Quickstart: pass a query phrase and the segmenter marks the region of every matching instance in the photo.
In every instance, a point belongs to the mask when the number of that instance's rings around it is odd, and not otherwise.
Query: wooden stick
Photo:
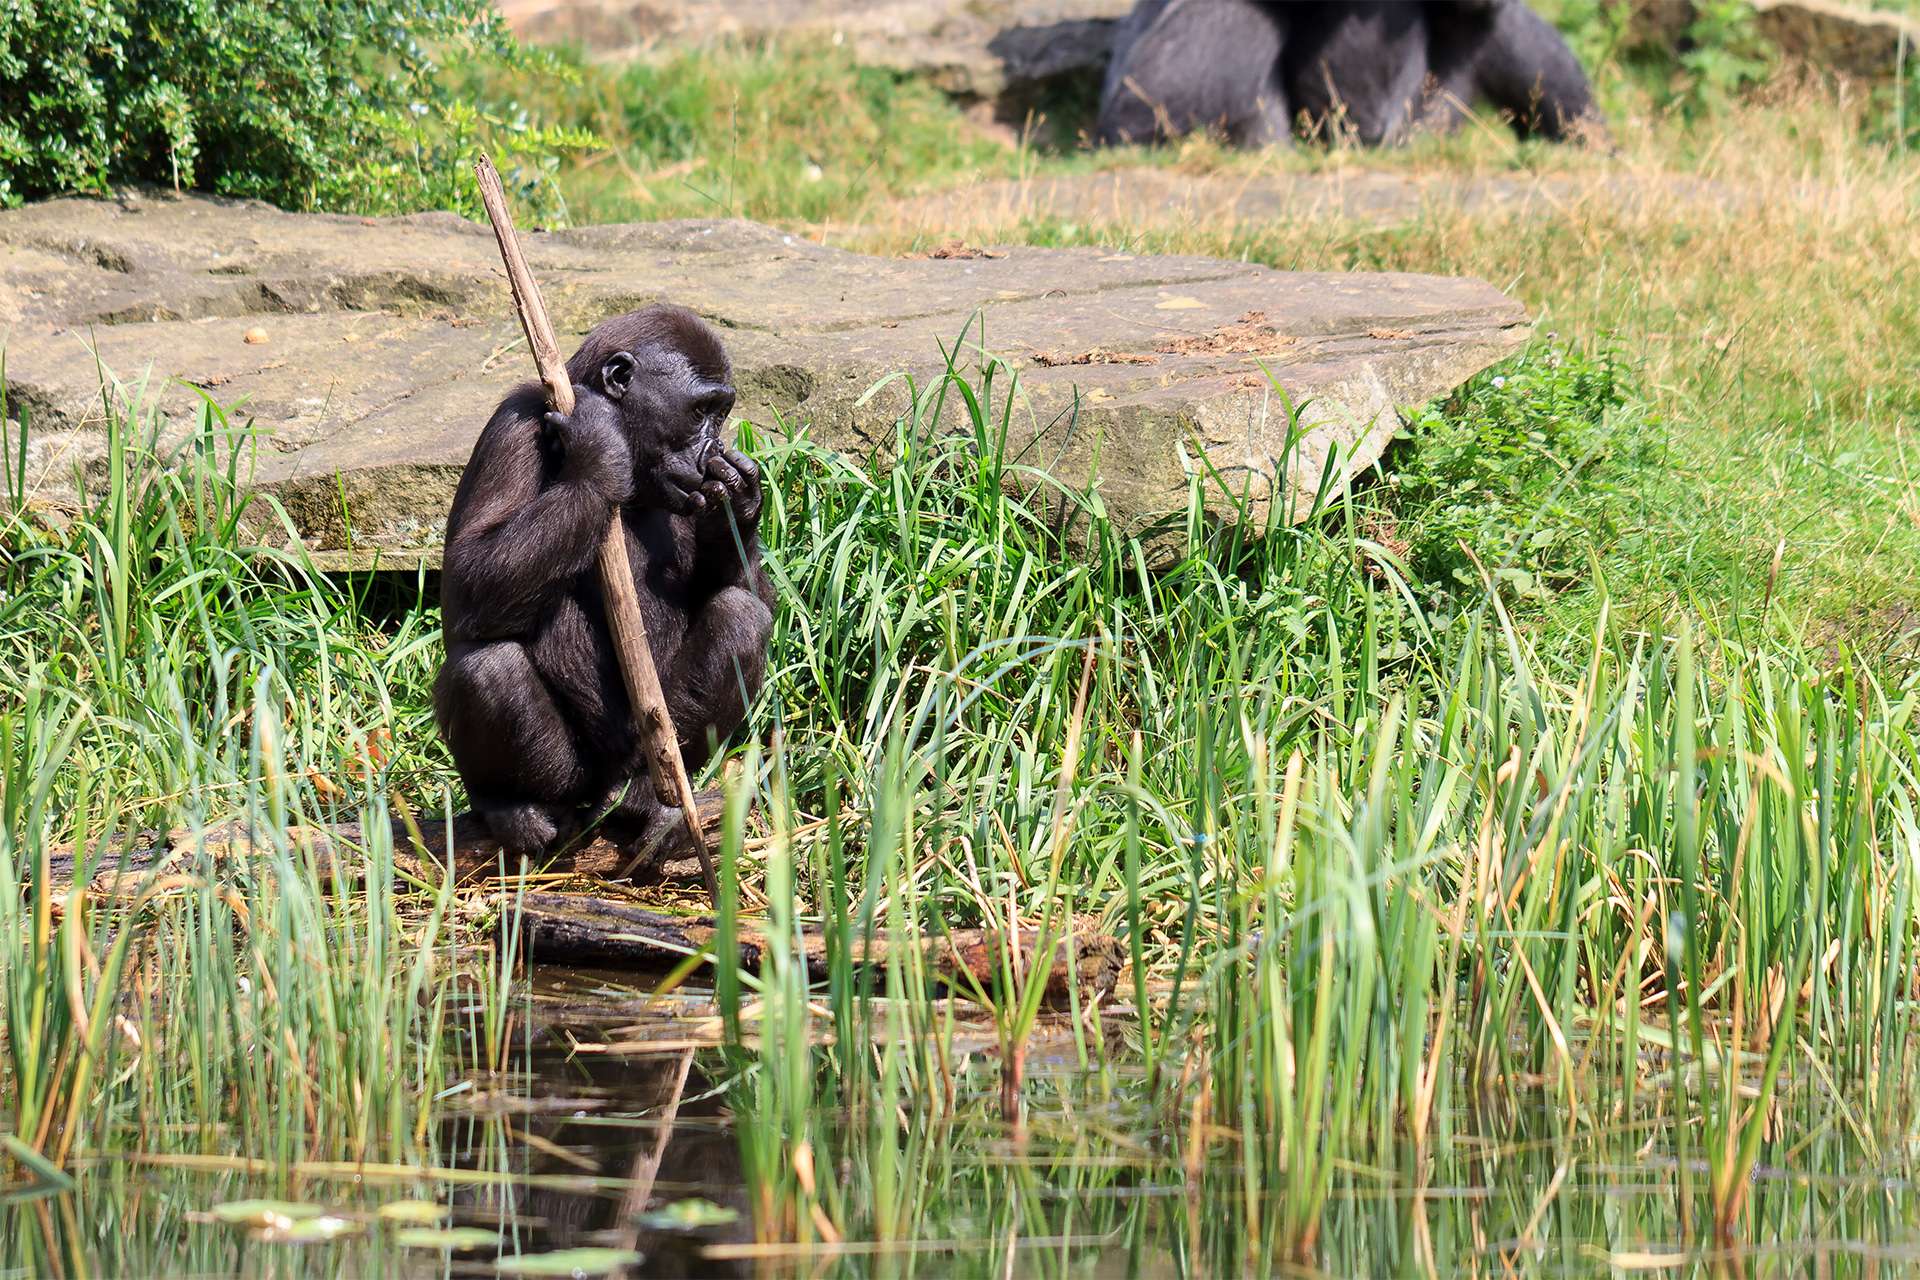
[[[656,794],[661,804],[680,809],[699,858],[707,892],[717,901],[718,885],[691,784],[682,759],[643,622],[627,550],[622,512],[616,509],[597,560],[609,627]],[[553,410],[570,415],[574,407],[573,390],[536,282],[520,249],[500,177],[489,156],[481,154],[475,166],[480,196],[493,228],[505,265],[518,315]]]
[[[853,967],[867,974],[883,971],[891,958],[909,964],[962,999],[977,999],[981,990],[1007,998],[1003,959],[1010,950],[1019,956],[1026,982],[1038,982],[1047,1000],[1065,1002],[1072,986],[1089,995],[1111,991],[1126,950],[1118,940],[1101,932],[1092,917],[1077,917],[1050,940],[1033,928],[1022,929],[1011,940],[992,928],[955,928],[919,936],[854,940],[848,957]],[[692,955],[711,957],[720,940],[716,921],[652,910],[625,900],[529,889],[514,893],[500,892],[489,897],[503,925],[518,925],[526,955],[535,960],[582,967],[620,969],[676,965]],[[795,947],[795,937],[768,938],[764,920],[742,920],[736,923],[734,938],[742,968],[759,971],[769,948]],[[798,950],[811,980],[825,981],[830,969],[827,936],[811,927],[797,936]]]
[[[662,1113],[651,1151],[637,1154],[618,1219],[623,1225],[620,1238],[620,1248],[631,1252],[638,1243],[641,1217],[645,1214],[668,1145],[671,1140],[695,1051],[690,1048],[682,1051],[670,1099]]]

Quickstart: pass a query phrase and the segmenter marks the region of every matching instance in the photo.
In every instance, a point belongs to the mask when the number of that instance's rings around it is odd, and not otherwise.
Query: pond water
[[[1657,1099],[1601,1139],[1559,1137],[1553,1106],[1504,1122],[1500,1140],[1477,1138],[1472,1117],[1459,1116],[1422,1186],[1416,1165],[1338,1164],[1304,1261],[1273,1246],[1290,1206],[1284,1174],[1253,1185],[1227,1129],[1203,1142],[1144,1103],[1121,1018],[1111,1019],[1105,1066],[1087,1066],[1058,1023],[1041,1025],[1028,1066],[1025,1132],[1014,1134],[1000,1117],[991,1033],[959,1025],[954,1036],[958,1089],[947,1117],[857,1115],[823,1096],[806,1123],[813,1197],[781,1200],[740,1129],[759,1124],[784,1178],[798,1168],[782,1122],[755,1115],[754,1060],[718,1048],[711,992],[688,987],[655,1002],[634,975],[541,975],[511,1072],[463,1082],[440,1101],[425,1172],[313,1165],[276,1178],[220,1161],[83,1166],[77,1190],[0,1204],[6,1275],[210,1275],[1040,1276],[1401,1275],[1895,1275],[1920,1265],[1920,1203],[1896,1153],[1866,1168],[1838,1110],[1831,1130],[1808,1132],[1789,1166],[1759,1169],[1744,1237],[1718,1252],[1689,1251],[1681,1206],[1698,1200],[1706,1168],[1678,1160]],[[756,1243],[755,1209],[785,1221],[780,1244]]]

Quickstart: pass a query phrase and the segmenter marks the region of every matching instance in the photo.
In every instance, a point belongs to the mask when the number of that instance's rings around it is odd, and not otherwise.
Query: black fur
[[[1216,129],[1241,146],[1285,141],[1298,121],[1311,130],[1333,125],[1371,146],[1404,141],[1417,127],[1452,129],[1475,102],[1484,99],[1505,114],[1520,135],[1562,139],[1575,129],[1600,127],[1587,77],[1558,33],[1520,0],[1351,0],[1281,3],[1258,0],[1140,0],[1117,32],[1094,135],[1101,144],[1159,141],[1200,129]]]
[[[523,383],[501,402],[477,442],[449,514],[441,584],[447,655],[434,691],[437,717],[474,806],[509,852],[534,856],[603,815],[618,838],[649,841],[680,814],[658,804],[636,737],[598,586],[597,554],[616,507],[620,508],[646,629],[687,767],[696,770],[739,724],[763,680],[774,595],[762,566],[758,528],[762,499],[758,467],[719,439],[734,400],[729,361],[714,331],[685,308],[654,306],[609,320],[594,329],[567,365],[578,403],[569,417],[546,411],[540,386]]]

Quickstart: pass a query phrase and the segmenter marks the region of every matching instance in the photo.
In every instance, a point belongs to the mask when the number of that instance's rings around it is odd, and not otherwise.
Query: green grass
[[[1132,1118],[1209,1214],[1233,1215],[1208,1244],[1226,1270],[1318,1258],[1335,1191],[1368,1169],[1390,1196],[1469,1177],[1454,1161],[1477,1144],[1553,1143],[1562,1160],[1612,1162],[1655,1131],[1676,1218],[1614,1242],[1776,1247],[1797,1230],[1790,1199],[1751,1213],[1751,1173],[1760,1162],[1812,1176],[1797,1154],[1807,1136],[1846,1125],[1849,1153],[1824,1170],[1884,1168],[1912,1117],[1913,859],[1920,691],[1846,662],[1830,671],[1791,647],[1625,628],[1603,607],[1576,663],[1532,643],[1484,592],[1461,632],[1430,640],[1407,596],[1372,578],[1347,512],[1249,547],[1195,528],[1185,559],[1156,576],[1096,519],[1089,549],[1063,561],[992,473],[991,412],[980,414],[985,439],[921,445],[884,475],[774,445],[787,625],[819,618],[804,640],[783,629],[775,704],[782,746],[760,795],[770,890],[829,853],[811,891],[832,938],[1015,917],[1036,927],[1070,909],[1093,912],[1141,948],[1144,1016],[1116,1061],[1083,1016],[1062,1031],[1103,1090],[1154,1118]],[[768,1240],[939,1238],[949,1194],[897,1187],[955,1117],[1020,1123],[1056,1139],[1080,1101],[1017,1117],[999,1100],[1023,1024],[1016,989],[993,1019],[1000,1060],[956,1065],[912,975],[889,973],[871,1005],[829,994],[832,1049],[809,1048],[790,964],[765,988],[740,1088]],[[770,1154],[823,1144],[873,1174],[870,1193],[813,1184]],[[796,547],[787,514],[804,476],[809,535]],[[834,678],[876,644],[884,653],[851,686]],[[1026,1231],[1067,1230],[1046,1211]]]
[[[607,142],[568,170],[563,190],[574,222],[595,222],[670,217],[855,219],[870,197],[884,197],[907,186],[957,179],[977,171],[1012,174],[1018,167],[999,137],[964,121],[936,89],[825,51],[805,48],[791,55],[731,49],[609,68],[579,67],[574,78],[543,78],[519,86],[521,99],[541,117],[577,121]]]
[[[1397,1194],[1455,1177],[1474,1144],[1554,1143],[1573,1160],[1619,1160],[1623,1135],[1663,1126],[1674,1217],[1647,1217],[1643,1243],[1779,1244],[1796,1220],[1747,1203],[1755,1166],[1814,1172],[1887,1168],[1910,1129],[1920,687],[1844,657],[1830,665],[1778,641],[1627,626],[1603,604],[1586,638],[1541,645],[1510,614],[1528,596],[1497,573],[1528,543],[1479,531],[1493,592],[1447,589],[1458,619],[1444,626],[1398,556],[1360,532],[1365,511],[1344,504],[1255,540],[1190,516],[1184,554],[1162,571],[1088,506],[1086,544],[1063,555],[1037,499],[1011,497],[996,427],[1011,375],[991,366],[970,391],[971,435],[929,436],[956,377],[918,389],[894,469],[877,469],[763,428],[750,437],[770,476],[767,532],[780,598],[769,692],[755,715],[772,745],[745,749],[725,857],[728,873],[772,898],[771,935],[826,921],[831,978],[815,993],[795,960],[719,980],[755,1228],[767,1241],[925,1238],[960,1201],[928,1184],[941,1134],[961,1123],[980,1159],[1009,1120],[1046,1150],[1087,1088],[1122,1105],[1141,1154],[1234,1228],[1183,1244],[1256,1266],[1380,1247],[1374,1234],[1328,1243],[1357,1169],[1376,1168]],[[16,508],[7,539],[0,635],[22,680],[1,709],[7,805],[0,864],[13,1155],[27,1183],[79,1172],[85,1196],[127,1193],[89,1170],[181,1154],[288,1189],[317,1161],[439,1164],[445,1092],[500,1065],[517,996],[448,883],[407,884],[383,838],[347,855],[345,884],[289,831],[307,823],[457,803],[425,714],[436,619],[423,609],[373,633],[349,589],[247,546],[211,405],[196,448],[172,471],[145,460],[140,420],[118,420],[124,465],[64,528]],[[1045,1027],[1085,1075],[1017,1067],[1039,1027],[1035,985],[1011,964],[988,998],[995,1057],[960,1053],[953,1013],[905,960],[864,988],[847,961],[856,939],[1015,921],[1060,936],[1068,913],[1088,913],[1138,950],[1126,1047],[1113,1047],[1085,1009]],[[260,833],[245,872],[192,857],[135,903],[54,898],[36,888],[56,841],[107,856],[116,832],[233,817]],[[1604,361],[1538,351],[1469,389],[1438,431],[1543,433],[1606,420],[1622,394]],[[818,1172],[853,1161],[872,1184],[856,1193],[794,1159],[804,1146]],[[1401,494],[1399,519],[1459,520]],[[1802,1163],[1812,1133],[1837,1141],[1818,1169]],[[1155,1217],[1141,1238],[1176,1248],[1179,1231]],[[820,1043],[811,999],[836,1033]]]
[[[1668,224],[1635,215],[1612,215],[1586,202],[1571,223],[1527,227],[1442,214],[1388,234],[1351,228],[1304,243],[1311,233],[1296,226],[1240,230],[1215,238],[1204,232],[1145,232],[1121,241],[1131,251],[1212,251],[1289,268],[1427,270],[1515,283],[1544,328],[1605,338],[1634,375],[1631,399],[1619,408],[1658,453],[1662,470],[1613,542],[1595,545],[1618,598],[1639,615],[1685,606],[1734,627],[1766,601],[1780,605],[1802,635],[1821,643],[1845,638],[1911,663],[1920,554],[1911,436],[1920,408],[1904,354],[1920,342],[1914,268],[1862,274],[1857,263],[1911,260],[1911,238],[1896,238],[1893,209],[1851,226],[1809,226],[1805,209],[1755,216],[1715,215]],[[1035,227],[1043,242],[1114,244],[1101,230]],[[1578,458],[1540,453],[1533,462],[1535,485]]]
[[[200,1131],[191,1148],[224,1131],[252,1154],[289,1160],[342,1151],[372,1158],[418,1133],[421,1090],[438,1080],[445,1011],[430,989],[448,902],[443,892],[403,922],[386,848],[370,850],[364,894],[336,895],[330,876],[287,832],[303,815],[359,808],[378,818],[388,803],[365,764],[398,731],[402,771],[419,761],[420,718],[438,634],[421,614],[378,636],[359,619],[353,598],[287,559],[247,545],[234,467],[213,461],[216,442],[230,435],[223,413],[210,403],[176,467],[162,467],[139,413],[109,415],[111,467],[70,524],[45,525],[30,507],[8,502],[0,574],[0,648],[14,677],[0,711],[4,923],[16,1133],[59,1160],[90,1147],[123,1144],[126,1126],[174,1150],[173,1121]],[[143,828],[201,827],[231,817],[253,832],[254,872],[233,883],[191,854],[126,910],[45,889],[54,844],[71,849],[81,870],[114,865],[122,839]],[[152,999],[117,1004],[135,986]],[[10,432],[9,459],[24,443]],[[323,805],[323,792],[352,801]]]

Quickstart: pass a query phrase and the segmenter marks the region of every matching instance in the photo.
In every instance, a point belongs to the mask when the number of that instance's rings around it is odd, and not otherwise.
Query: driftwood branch
[[[599,552],[598,565],[608,623],[655,790],[662,805],[679,808],[700,861],[707,892],[717,901],[718,885],[693,790],[682,759],[643,622],[627,550],[622,513],[616,510]],[[573,412],[574,394],[538,288],[518,243],[501,180],[489,157],[483,154],[475,164],[479,191],[500,247],[518,315],[553,409],[563,414]]]
[[[56,847],[48,853],[48,889],[63,899],[80,874],[95,899],[133,905],[206,884],[230,884],[271,872],[273,855],[283,847],[310,861],[323,884],[354,885],[365,880],[372,844],[388,842],[395,876],[433,888],[452,873],[456,883],[484,890],[490,877],[517,873],[518,859],[506,861],[478,815],[461,814],[452,821],[390,819],[390,828],[369,830],[356,822],[293,827],[257,834],[238,821],[198,830],[136,833],[118,847],[77,856],[71,847]],[[624,898],[530,890],[517,894],[494,891],[489,901],[501,921],[517,920],[530,957],[541,962],[654,970],[711,950],[717,941],[713,919],[653,911]],[[955,995],[972,998],[977,987],[993,993],[1000,984],[1003,945],[999,933],[972,927],[901,940],[852,941],[854,966],[872,973],[905,948],[929,978]],[[1046,972],[1047,999],[1062,1001],[1074,985],[1085,995],[1110,991],[1125,959],[1125,947],[1085,918],[1075,918],[1070,938],[1056,938],[1050,958],[1038,956],[1039,930],[1019,932],[1016,973]],[[555,854],[537,873],[607,878],[627,853],[606,839],[589,839]],[[767,942],[759,922],[742,918],[735,929],[740,961],[749,970],[758,970]],[[826,939],[811,929],[800,936],[800,952],[814,981],[828,977]],[[697,796],[706,830],[716,830],[725,799],[717,789]],[[676,841],[664,872],[672,877],[693,875],[692,852]]]
[[[240,822],[224,822],[197,833],[187,830],[136,833],[117,848],[77,856],[70,846],[49,851],[49,884],[56,894],[65,894],[84,867],[88,889],[100,897],[135,899],[170,877],[232,879],[266,865],[278,846],[303,851],[312,858],[320,875],[358,884],[364,877],[370,841],[380,837],[389,843],[396,875],[431,885],[441,884],[450,868],[458,884],[477,883],[503,870],[499,846],[477,814],[458,814],[453,821],[418,819],[419,844],[402,818],[391,818],[388,829],[371,832],[357,822],[290,827],[277,835],[255,834]],[[561,849],[536,871],[558,874],[577,873],[611,879],[631,857],[631,851],[593,835]],[[704,829],[716,831],[724,808],[724,794],[712,789],[695,797]],[[663,851],[667,859],[690,859],[694,852],[678,839]],[[517,858],[503,864],[509,874],[517,872]]]
[[[236,820],[199,831],[140,832],[124,844],[77,858],[71,846],[48,849],[48,888],[62,899],[82,872],[90,895],[129,906],[210,883],[231,883],[271,872],[277,848],[300,850],[325,884],[356,885],[366,878],[369,843],[390,840],[395,876],[436,888],[451,870],[457,884],[483,889],[492,875],[515,873],[519,860],[502,863],[498,846],[477,814],[462,814],[453,820],[419,819],[419,843],[403,819],[392,818],[392,828],[372,831],[353,821],[255,834]],[[717,937],[712,918],[652,911],[620,898],[528,889],[526,893],[492,892],[492,909],[502,920],[516,919],[533,960],[619,969],[659,969],[711,950]],[[932,982],[961,997],[1000,987],[1001,936],[986,929],[952,929],[906,940],[853,938],[852,964],[873,972],[906,947]],[[1086,996],[1112,991],[1126,949],[1084,917],[1075,917],[1070,938],[1055,938],[1050,959],[1034,955],[1041,942],[1038,929],[1021,929],[1017,973],[1046,970],[1046,998],[1058,1005],[1075,983]],[[627,853],[610,841],[589,840],[556,853],[538,872],[608,878]],[[754,919],[741,919],[734,930],[742,966],[758,970],[767,939]],[[800,941],[809,979],[828,978],[828,947],[821,933],[806,930]],[[715,828],[727,798],[719,791],[704,791],[696,797],[708,830]],[[692,877],[694,864],[682,845],[663,871],[671,877]]]
[[[712,919],[671,915],[617,900],[579,894],[530,892],[520,896],[518,921],[530,956],[536,960],[599,967],[659,967],[712,949],[718,936]],[[972,928],[911,938],[903,943],[884,938],[853,942],[853,964],[866,971],[878,970],[900,946],[917,950],[926,975],[956,995],[972,997],[977,987],[990,992],[1000,985],[1002,939],[994,931]],[[1019,972],[1045,969],[1047,999],[1064,1000],[1075,984],[1084,994],[1110,991],[1121,966],[1124,947],[1083,920],[1076,920],[1070,937],[1056,938],[1051,957],[1035,956],[1040,931],[1027,928],[1019,933]],[[768,942],[754,921],[740,920],[735,937],[742,967],[757,971]],[[811,929],[800,936],[800,948],[812,980],[828,977],[826,939]],[[504,921],[509,918],[515,899],[502,893],[495,901]]]

